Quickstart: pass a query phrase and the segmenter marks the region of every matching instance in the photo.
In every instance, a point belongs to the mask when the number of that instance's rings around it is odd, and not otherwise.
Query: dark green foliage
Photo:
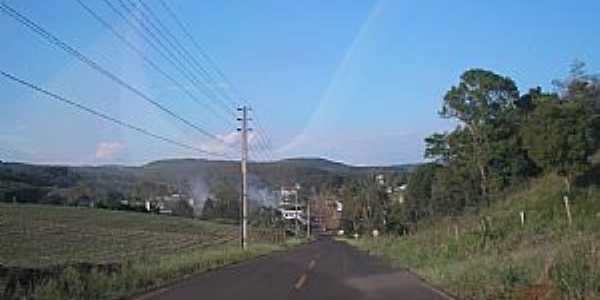
[[[249,216],[250,225],[255,227],[278,228],[284,228],[285,226],[283,221],[278,212],[276,208],[268,207],[263,206],[255,209],[250,212],[250,218]]]
[[[445,133],[435,133],[425,138],[425,143],[426,145],[424,157],[427,159],[431,159],[436,161],[440,163],[448,163],[450,156],[450,151],[448,143],[448,135]]]
[[[469,130],[478,131],[481,126],[502,115],[506,109],[510,108],[518,98],[519,94],[515,84],[510,78],[500,76],[490,71],[479,69],[473,69],[462,74],[460,84],[451,88],[444,97],[444,103],[440,112],[440,115],[446,118],[454,118],[472,128]]]
[[[389,182],[385,184],[381,184],[377,181],[375,173],[371,175],[352,179],[345,184],[341,194],[344,206],[342,214],[343,228],[349,233],[367,233],[373,229],[382,230],[386,228],[389,219],[397,219],[399,216],[393,216],[391,212],[402,213],[391,209],[395,206],[394,200],[388,191],[387,187],[395,186],[395,179],[401,178],[390,177],[386,178]]]
[[[431,196],[432,210],[435,215],[457,215],[467,207],[475,207],[479,204],[481,200],[479,175],[478,171],[474,168],[466,166],[453,166],[438,169],[433,180]]]
[[[576,176],[585,172],[590,167],[589,158],[595,149],[595,144],[591,129],[591,116],[581,102],[571,101],[560,101],[557,95],[545,95],[537,99],[538,104],[522,132],[528,154],[536,163],[541,168],[549,172],[556,172],[564,177],[568,189]]]
[[[0,167],[0,202],[20,202],[77,206],[90,206],[94,204],[100,207],[119,209],[121,200],[142,201],[154,196],[168,195],[175,192],[175,187],[158,181],[148,180],[133,173],[131,169],[118,167],[71,167],[39,166],[14,163],[2,163]]]
[[[194,210],[193,208],[187,201],[183,200],[179,200],[174,203],[172,211],[173,215],[178,216],[187,217],[191,218],[194,217]]]
[[[210,197],[205,201],[202,211],[202,217],[206,219],[227,219],[238,220],[240,215],[240,195],[238,190],[233,185],[226,182],[222,182],[213,187],[212,194],[214,195],[214,199]]]
[[[490,71],[479,69],[473,69],[463,73],[459,85],[452,87],[445,95],[440,115],[445,118],[452,118],[459,122],[459,130],[464,134],[469,147],[464,147],[468,152],[462,154],[468,158],[467,162],[479,171],[480,190],[483,198],[487,199],[491,187],[492,176],[496,175],[494,167],[498,167],[499,161],[495,165],[489,163],[506,154],[501,151],[513,149],[509,147],[497,147],[507,143],[507,138],[512,134],[511,117],[511,112],[519,98],[519,93],[513,80],[496,74]],[[501,170],[505,166],[500,165]]]
[[[505,194],[507,189],[520,185],[531,177],[544,173],[557,173],[563,177],[568,191],[578,176],[585,174],[585,182],[590,185],[595,170],[591,170],[591,157],[600,147],[600,80],[598,76],[585,75],[581,64],[576,64],[566,80],[558,82],[560,93],[546,93],[539,86],[520,96],[512,79],[479,69],[469,70],[462,75],[459,84],[448,91],[444,98],[440,116],[457,120],[458,125],[453,131],[433,134],[425,139],[425,158],[432,160],[435,164],[422,166],[413,172],[409,180],[407,203],[402,209],[405,221],[414,222],[425,217],[437,215],[457,215],[468,209],[478,210],[482,204],[490,205],[491,201]]]
[[[432,200],[432,188],[436,173],[440,167],[439,165],[431,163],[420,166],[414,171],[410,177],[409,177],[405,203],[407,216],[406,216],[409,221],[414,222],[424,217],[433,215],[434,211],[434,206]]]

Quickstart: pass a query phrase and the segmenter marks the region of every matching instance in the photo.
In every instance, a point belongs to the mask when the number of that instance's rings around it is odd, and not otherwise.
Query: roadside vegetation
[[[346,239],[350,244],[384,258],[393,264],[410,269],[431,283],[462,299],[597,299],[600,295],[600,191],[596,188],[576,189],[572,207],[573,224],[569,224],[562,198],[561,177],[550,175],[532,181],[531,188],[516,193],[476,213],[469,213],[456,217],[437,217],[420,222],[415,234],[402,236],[390,234],[374,238]],[[525,213],[525,221],[521,224],[521,212]]]
[[[250,228],[251,246],[247,251],[240,250],[237,227],[192,219],[157,215],[86,208],[20,204],[0,204],[0,288],[2,299],[91,299],[114,299],[138,293],[179,280],[186,276],[286,248],[296,244],[264,229],[255,232]]]
[[[600,242],[600,164],[598,160],[600,145],[600,76],[586,74],[583,63],[575,62],[567,79],[555,81],[555,89],[549,92],[537,87],[521,95],[512,79],[487,70],[473,69],[463,73],[458,84],[450,89],[443,98],[440,116],[452,120],[457,126],[451,131],[433,134],[425,139],[425,156],[430,162],[417,167],[409,178],[401,197],[393,197],[387,185],[372,178],[348,188],[344,198],[345,232],[366,237],[376,230],[385,234],[381,238],[350,240],[358,247],[383,256],[400,265],[408,267],[434,283],[465,299],[598,299],[600,295],[600,255],[598,249]]]

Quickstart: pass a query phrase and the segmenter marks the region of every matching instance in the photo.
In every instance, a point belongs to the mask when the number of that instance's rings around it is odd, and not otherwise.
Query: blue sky
[[[438,118],[437,113],[443,95],[466,69],[476,67],[490,69],[513,78],[522,92],[537,85],[550,89],[552,79],[564,77],[575,58],[586,62],[588,71],[596,73],[600,68],[600,24],[597,20],[600,2],[591,0],[573,1],[339,1],[180,1],[168,2],[239,92],[251,103],[272,141],[276,158],[301,156],[322,157],[359,165],[408,163],[422,161],[423,138],[432,132],[450,129],[453,123]],[[116,126],[42,96],[0,77],[0,159],[59,164],[140,164],[162,158],[205,156],[169,145]],[[91,107],[165,136],[205,149],[237,155],[234,151],[199,134],[39,38],[4,14],[0,14],[0,28],[4,43],[0,60],[0,70],[6,71]],[[235,146],[235,128],[192,100],[150,67],[82,9],[75,0],[52,1],[52,5],[30,0],[5,2],[134,86],[184,117],[195,122]],[[101,1],[87,1],[88,5],[187,88],[186,80]],[[159,1],[146,1],[189,50],[195,49],[161,8]]]

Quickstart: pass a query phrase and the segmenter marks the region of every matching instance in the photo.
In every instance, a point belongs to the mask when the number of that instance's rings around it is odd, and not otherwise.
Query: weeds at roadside
[[[246,259],[266,254],[273,251],[284,249],[288,246],[282,246],[263,244],[256,244],[245,251],[240,249],[236,242],[224,246],[203,251],[194,251],[162,257],[154,261],[147,261],[141,260],[128,262],[122,267],[121,271],[110,274],[93,271],[89,273],[82,273],[72,268],[66,268],[60,277],[47,280],[36,288],[30,295],[31,299],[42,300],[71,299],[114,299],[129,296],[171,283],[186,276],[209,270],[229,264],[240,262]]]
[[[351,244],[372,254],[381,256],[392,263],[410,269],[434,284],[463,299],[598,299],[600,292],[600,219],[597,215],[600,211],[600,193],[597,189],[577,190],[573,202],[574,221],[571,227],[567,222],[561,201],[559,178],[550,176],[539,180],[528,190],[514,194],[506,200],[483,210],[478,214],[466,215],[460,218],[446,218],[434,220],[420,227],[420,231],[411,236],[384,236],[377,238],[345,239]],[[521,224],[519,214],[525,210],[527,218],[525,224]],[[456,226],[460,234],[452,230]]]

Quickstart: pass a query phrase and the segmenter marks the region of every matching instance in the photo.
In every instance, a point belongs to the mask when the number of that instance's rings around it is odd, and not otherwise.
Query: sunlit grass
[[[415,235],[402,237],[394,236],[385,236],[377,238],[345,239],[351,244],[372,254],[381,256],[394,264],[406,267],[419,274],[435,285],[439,286],[462,299],[527,299],[535,297],[547,297],[539,299],[596,299],[600,294],[600,219],[600,192],[593,189],[577,190],[572,200],[573,224],[569,226],[562,202],[560,178],[550,176],[535,181],[529,190],[517,193],[507,199],[481,211],[477,214],[470,214],[460,218],[449,218],[437,219],[421,225]],[[520,211],[525,211],[526,219],[525,224],[521,224]]]

